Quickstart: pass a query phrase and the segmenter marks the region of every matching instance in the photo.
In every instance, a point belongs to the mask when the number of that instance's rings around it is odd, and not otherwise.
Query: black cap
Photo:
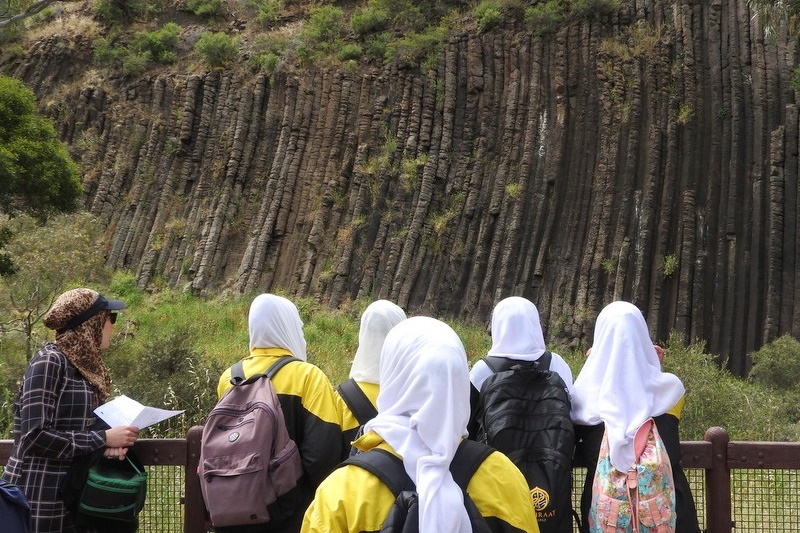
[[[74,329],[99,312],[103,310],[119,310],[125,308],[124,302],[117,300],[107,300],[101,293],[95,302],[84,311],[74,317],[62,328],[58,330],[58,333],[62,333],[67,330]]]

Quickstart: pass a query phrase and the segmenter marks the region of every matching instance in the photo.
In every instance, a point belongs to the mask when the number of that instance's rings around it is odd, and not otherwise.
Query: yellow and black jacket
[[[379,531],[395,500],[391,490],[372,474],[359,466],[345,465],[332,473],[317,490],[316,494],[303,519],[302,533],[345,533],[362,532],[367,533]],[[528,488],[523,476],[508,458],[499,452],[493,452],[483,462],[468,484],[467,492],[494,533],[539,532]],[[376,433],[368,433],[354,443],[361,451],[377,447],[394,453],[390,446]]]

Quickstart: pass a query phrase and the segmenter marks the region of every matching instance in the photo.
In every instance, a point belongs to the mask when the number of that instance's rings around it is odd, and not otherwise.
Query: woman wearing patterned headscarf
[[[116,315],[113,311],[124,308],[123,302],[106,298],[94,290],[80,288],[67,291],[58,297],[44,318],[44,326],[56,331],[55,342],[47,342],[28,363],[14,407],[14,447],[2,477],[22,489],[31,504],[31,524],[33,533],[53,533],[80,531],[62,501],[61,489],[73,459],[103,448],[103,456],[122,458],[138,437],[138,427],[120,426],[105,430],[89,429],[97,421],[93,411],[109,398],[109,373],[100,353],[109,346]]]
[[[647,326],[641,311],[631,303],[618,301],[606,306],[597,317],[592,348],[574,384],[572,416],[576,432],[576,453],[588,466],[581,502],[582,525],[584,531],[588,531],[588,515],[591,504],[593,481],[604,431],[608,434],[609,454],[612,465],[621,472],[627,472],[637,459],[634,440],[637,430],[650,418],[654,419],[658,432],[663,440],[672,466],[676,492],[677,533],[698,533],[699,529],[695,505],[685,474],[680,466],[679,420],[684,403],[684,386],[676,375],[662,371],[660,357],[650,338]]]
[[[365,425],[365,434],[353,444],[368,455],[374,448],[399,457],[418,494],[419,528],[420,533],[464,533],[472,531],[463,491],[454,479],[449,468],[466,434],[466,426],[469,415],[469,372],[464,348],[457,334],[444,323],[429,317],[413,317],[399,323],[388,334],[383,345],[380,362],[380,391],[378,397],[378,415]],[[302,533],[337,533],[380,530],[395,501],[392,491],[376,476],[357,465],[347,463],[330,475],[320,486],[304,517]],[[504,454],[488,449],[488,453],[468,481],[466,492],[493,533],[539,532],[525,478]]]

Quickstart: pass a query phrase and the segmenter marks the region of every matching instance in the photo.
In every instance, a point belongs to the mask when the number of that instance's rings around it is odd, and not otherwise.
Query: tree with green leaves
[[[52,212],[69,212],[77,208],[82,191],[78,168],[57,136],[52,122],[37,114],[34,93],[19,80],[0,75],[0,213],[12,216],[21,213],[27,213],[44,220]]]
[[[52,213],[75,211],[83,192],[77,166],[57,136],[52,122],[37,114],[34,92],[15,78],[0,76],[0,214],[6,218],[28,213],[43,222]],[[0,226],[0,276],[13,273],[15,267],[5,247],[13,236],[8,228]]]
[[[797,19],[800,14],[800,0],[748,0],[748,5],[753,11],[755,16],[759,18],[764,31],[768,34],[774,33],[778,25],[783,21],[788,21],[791,29],[793,33],[797,33]]]
[[[42,11],[57,0],[38,0],[34,1],[24,0],[5,0],[0,3],[0,29],[10,25],[18,21],[36,14]]]

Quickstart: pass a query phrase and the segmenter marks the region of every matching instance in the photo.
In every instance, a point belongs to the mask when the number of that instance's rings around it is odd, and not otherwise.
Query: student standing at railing
[[[279,522],[267,522],[259,531],[295,533],[299,530],[305,508],[312,498],[315,489],[336,466],[342,457],[342,433],[332,385],[321,369],[307,361],[306,342],[302,329],[303,323],[296,306],[288,299],[272,294],[260,294],[251,303],[248,319],[250,354],[242,360],[245,378],[264,373],[279,359],[292,356],[300,361],[288,363],[272,377],[272,381],[280,402],[289,435],[297,443],[303,466],[303,477],[297,488],[300,504],[293,503],[291,515]],[[230,382],[232,369],[228,368],[219,379],[217,391],[220,398],[232,386]]]
[[[108,371],[100,353],[109,346],[116,315],[113,311],[125,308],[122,301],[107,299],[92,289],[80,288],[67,291],[58,297],[44,318],[45,326],[56,331],[55,342],[47,342],[28,363],[18,397],[14,404],[14,448],[2,477],[21,488],[30,502],[32,533],[67,533],[78,531],[75,521],[65,507],[61,490],[74,458],[80,457],[105,447],[103,456],[123,459],[138,437],[139,430],[131,426],[120,426],[100,431],[89,429],[97,419],[92,411],[108,399],[110,383]]]
[[[607,429],[611,460],[614,466],[634,464],[634,435],[639,427],[652,417],[665,446],[671,463],[675,487],[677,520],[675,533],[699,533],[696,509],[689,485],[680,463],[679,419],[683,407],[685,388],[677,376],[662,371],[660,356],[649,337],[648,329],[640,310],[632,304],[625,302],[612,302],[598,314],[591,351],[574,384],[572,417],[576,427],[576,455],[587,464],[587,474],[581,499],[582,531],[588,532],[588,517],[592,496],[592,486],[603,436]]]
[[[462,533],[472,531],[470,507],[486,521],[492,533],[539,533],[525,478],[507,457],[483,444],[465,440],[469,409],[469,370],[463,344],[455,332],[443,322],[427,317],[414,317],[400,322],[387,335],[381,354],[378,415],[365,425],[365,434],[354,443],[361,452],[353,459],[371,454],[381,456],[399,465],[417,492],[418,530],[424,533]],[[302,533],[342,533],[380,530],[396,502],[396,497],[384,481],[361,466],[346,463],[331,474],[320,486],[304,517]],[[466,478],[464,492],[449,469],[462,448],[474,448],[481,452],[471,465],[473,469]],[[387,477],[389,471],[380,470]]]
[[[387,300],[377,300],[369,305],[362,314],[360,322],[359,343],[350,371],[349,380],[338,386],[336,398],[341,415],[341,424],[344,441],[344,457],[348,455],[351,449],[351,443],[357,436],[359,428],[368,421],[365,415],[374,416],[377,412],[377,398],[379,390],[379,382],[380,356],[385,337],[394,326],[407,318],[402,308]],[[350,403],[357,407],[362,404],[356,403],[359,399],[368,401],[369,405],[363,405],[373,409],[371,413],[360,413],[358,417],[351,408]]]

